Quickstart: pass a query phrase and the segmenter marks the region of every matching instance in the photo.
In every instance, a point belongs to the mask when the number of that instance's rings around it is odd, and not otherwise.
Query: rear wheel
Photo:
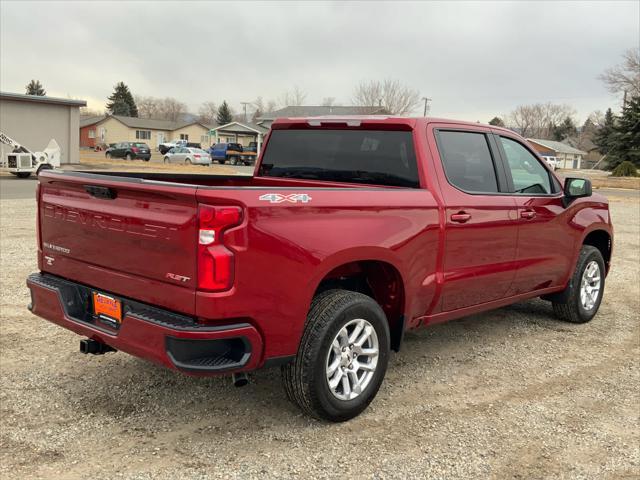
[[[111,159],[112,157],[111,153],[107,152],[105,155],[105,156],[107,159]]]
[[[188,165],[190,165],[192,163],[191,159],[187,158],[184,163]]]
[[[230,165],[231,165],[235,166],[237,163],[238,162],[237,157],[233,156],[235,157],[230,157],[230,163],[229,161]]]
[[[597,313],[603,297],[605,282],[605,265],[601,252],[593,246],[584,245],[581,250],[574,273],[567,288],[562,295],[566,301],[552,301],[554,313],[561,319],[573,323],[585,323],[591,320]]]
[[[170,163],[170,159],[167,155],[165,158],[164,156],[164,163],[168,163],[166,164]]]
[[[131,154],[129,153],[127,153],[125,158],[127,159],[125,160],[131,161],[133,158]]]
[[[31,173],[29,172],[16,172],[18,173],[14,173],[14,175],[21,179],[24,179],[30,177]]]
[[[343,290],[328,290],[315,297],[308,315],[305,329],[296,358],[293,362],[282,367],[283,382],[288,398],[298,405],[305,413],[317,418],[336,422],[349,420],[362,412],[377,394],[386,372],[389,354],[389,329],[386,317],[380,306],[371,298],[360,293]]]

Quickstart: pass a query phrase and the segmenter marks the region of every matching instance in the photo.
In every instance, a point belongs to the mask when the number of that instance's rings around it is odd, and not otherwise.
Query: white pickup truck
[[[187,140],[172,140],[174,141],[164,142],[159,144],[158,147],[159,152],[164,155],[164,154],[172,148],[176,147],[177,146],[187,146]]]

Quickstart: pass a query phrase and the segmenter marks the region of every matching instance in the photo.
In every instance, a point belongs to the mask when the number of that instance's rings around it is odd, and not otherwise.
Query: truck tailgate
[[[196,262],[197,240],[197,206],[194,186],[92,174],[48,172],[40,177],[39,202],[39,263],[41,270],[80,282],[106,291],[129,296],[135,295],[137,300],[192,314],[197,280]]]

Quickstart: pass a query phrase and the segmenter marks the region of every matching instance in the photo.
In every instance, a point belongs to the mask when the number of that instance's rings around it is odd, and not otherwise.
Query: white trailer
[[[61,149],[55,139],[51,139],[46,148],[42,151],[33,152],[24,146],[12,139],[2,132],[0,132],[0,142],[9,146],[13,150],[0,159],[0,169],[8,172],[20,178],[27,178],[33,173],[38,174],[41,170],[59,167],[61,162]]]

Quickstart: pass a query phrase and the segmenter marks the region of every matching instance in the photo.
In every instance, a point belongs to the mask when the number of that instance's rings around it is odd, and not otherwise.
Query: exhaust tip
[[[246,373],[240,372],[242,373],[236,373],[232,374],[232,381],[235,387],[241,387],[245,386],[250,382]]]
[[[88,354],[99,355],[109,352],[115,352],[116,350],[110,346],[104,343],[91,339],[84,339],[80,341],[80,352],[84,354]]]

